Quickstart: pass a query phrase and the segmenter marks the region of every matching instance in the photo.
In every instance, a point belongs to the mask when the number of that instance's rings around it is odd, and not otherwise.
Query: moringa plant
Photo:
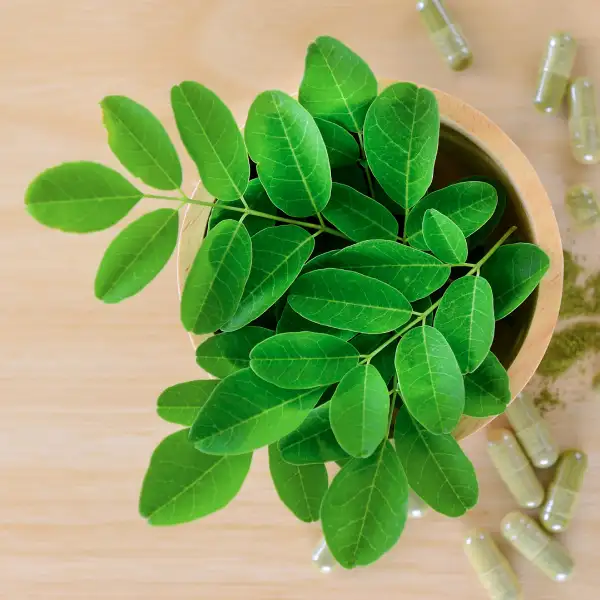
[[[109,146],[125,169],[151,190],[143,189],[112,169],[94,162],[69,162],[42,172],[28,187],[25,203],[31,216],[46,226],[77,233],[100,231],[119,223],[141,200],[172,201],[174,207],[154,209],[127,225],[109,246],[98,269],[94,293],[106,303],[122,302],[147,286],[167,263],[177,245],[181,208],[194,203],[211,209],[205,236],[189,270],[181,298],[181,320],[187,332],[209,334],[196,350],[197,364],[216,378],[177,383],[158,397],[158,414],[165,420],[185,427],[162,440],[154,452],[141,489],[140,512],[152,525],[171,525],[195,520],[225,507],[238,493],[248,473],[253,452],[267,446],[274,487],[283,502],[302,522],[321,521],[327,544],[337,561],[347,568],[373,563],[396,544],[406,523],[409,486],[436,511],[456,518],[477,503],[478,486],[474,468],[452,435],[462,416],[485,417],[502,413],[511,399],[507,371],[491,351],[496,322],[514,311],[533,292],[549,266],[549,259],[535,244],[506,242],[516,228],[496,232],[506,203],[501,185],[475,177],[431,192],[441,123],[435,94],[410,83],[396,83],[378,93],[377,79],[364,61],[339,41],[323,36],[310,45],[298,100],[280,91],[264,91],[251,104],[243,135],[226,105],[208,88],[188,80],[172,88],[171,103],[179,135],[214,203],[194,199],[183,192],[181,161],[163,125],[145,108],[127,97],[109,96],[101,102]],[[330,483],[326,462],[341,467]]]

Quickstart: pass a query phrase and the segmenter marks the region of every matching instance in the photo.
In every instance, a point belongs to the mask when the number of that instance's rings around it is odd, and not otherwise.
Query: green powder
[[[583,270],[581,265],[577,263],[572,253],[564,250],[564,285],[560,313],[560,318],[566,318],[576,316],[593,315],[600,314],[600,272],[592,274],[583,284],[578,284],[577,281]]]
[[[597,372],[594,376],[592,380],[592,388],[597,391],[599,391],[600,389],[600,372]]]
[[[563,407],[563,403],[557,394],[552,392],[546,387],[540,391],[538,395],[533,399],[535,406],[539,409],[542,414],[544,414],[559,407]]]

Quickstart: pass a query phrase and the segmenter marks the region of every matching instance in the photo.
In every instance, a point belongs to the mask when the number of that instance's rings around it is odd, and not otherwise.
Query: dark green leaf
[[[433,305],[432,301],[430,297],[426,297],[412,302],[413,311],[417,312],[422,313],[428,310]],[[434,315],[435,311],[432,311],[425,319],[425,324],[433,326],[434,322]]]
[[[377,80],[365,61],[346,46],[334,38],[323,36],[317,38],[308,48],[304,75],[299,92],[299,101],[312,115],[338,123],[350,131],[361,132],[367,110],[377,94]]]
[[[298,427],[308,415],[325,391],[326,387],[307,390],[285,390],[275,386],[260,378],[250,369],[244,369],[229,376],[220,382],[199,414],[191,430],[190,438],[200,450],[213,454],[238,454],[248,452],[260,447],[272,444]]]
[[[108,144],[123,166],[132,174],[148,185],[161,190],[172,190],[180,188],[182,181],[182,170],[178,155],[163,125],[148,109],[127,97],[119,96],[109,96],[104,98],[100,104],[103,112],[104,125],[108,133]]]
[[[95,296],[107,303],[116,303],[136,294],[153,280],[168,262],[177,244],[178,232],[178,210],[163,208],[144,215],[129,225],[115,238],[106,251],[97,272],[95,283]]]
[[[259,177],[272,202],[285,213],[294,217],[306,217],[318,213],[327,205],[331,192],[331,174],[327,150],[320,131],[310,114],[294,99],[280,91],[266,91],[259,95],[251,105],[245,130],[245,137],[250,155],[256,164]]]
[[[404,528],[407,517],[409,488],[403,468],[391,444],[386,440],[374,454],[364,459],[353,459],[344,466],[334,479],[324,498],[321,513],[323,532],[328,546],[336,560],[345,568],[367,565],[376,561],[396,544]]]
[[[334,265],[333,257],[339,252],[339,248],[334,250],[331,250],[315,256],[308,261],[302,269],[302,273],[307,273],[315,270],[324,268],[329,267]]]
[[[506,209],[507,203],[508,193],[505,187],[498,181],[494,179],[482,176],[468,178],[472,181],[480,181],[488,183],[496,189],[498,198],[496,208],[491,218],[469,238],[469,246],[473,248],[481,245],[489,238],[501,221]]]
[[[278,334],[263,341],[252,350],[250,366],[258,376],[273,384],[286,389],[306,389],[339,382],[345,374],[358,364],[359,354],[351,344],[334,336],[320,333],[304,332]]]
[[[380,373],[386,383],[389,383],[395,374],[395,353],[397,346],[397,342],[393,342],[388,345],[375,356],[372,358],[371,363]]]
[[[451,517],[458,517],[477,504],[478,497],[478,484],[474,468],[452,435],[433,435],[418,424],[411,416],[404,406],[397,413],[394,434],[397,452],[406,473],[410,487],[430,506],[438,512]]]
[[[460,228],[450,219],[440,212],[435,209],[428,209],[425,214],[423,224],[423,233],[426,244],[433,254],[443,261],[450,264],[462,264],[467,260],[468,250],[466,239]]]
[[[286,303],[283,312],[277,325],[277,333],[304,332],[308,332],[323,333],[335,336],[347,341],[356,336],[355,332],[347,331],[324,326],[306,319],[294,311],[289,304]]]
[[[219,510],[228,505],[238,493],[249,471],[252,455],[246,454],[235,456],[218,456],[208,455],[196,450],[188,440],[188,430],[182,430],[165,438],[154,451],[142,487],[139,508],[141,514],[152,525],[173,525],[192,521]]]
[[[300,520],[306,522],[314,522],[319,520],[321,503],[328,487],[328,477],[326,468],[323,464],[303,465],[295,465],[285,462],[276,444],[271,444],[269,448],[269,466],[274,486],[280,498],[287,508]]]
[[[332,168],[355,164],[360,158],[360,151],[359,146],[355,138],[341,126],[323,119],[316,118],[315,121],[322,135],[328,153],[330,164]]]
[[[166,421],[190,427],[196,418],[200,410],[204,405],[219,382],[218,380],[197,380],[183,383],[177,384],[168,388],[162,392],[158,399],[157,406],[157,411],[159,416]]]
[[[222,201],[230,201],[240,199],[247,189],[250,175],[250,166],[243,137],[230,110],[215,93],[197,82],[185,81],[171,89],[171,103],[180,136],[187,151],[198,168],[203,187],[213,196]]]
[[[459,366],[450,346],[442,334],[434,328],[426,326],[413,328],[400,339],[396,353],[396,368],[400,391],[405,404],[414,418],[431,432],[435,434],[449,433],[457,426],[463,411],[465,398],[463,378]]]
[[[372,104],[367,114],[364,129],[364,146],[369,165],[375,177],[387,194],[405,210],[416,204],[424,195],[432,182],[434,166],[438,147],[440,123],[439,112],[436,98],[430,90],[418,87],[411,83],[396,83],[385,89]]]
[[[232,318],[238,308],[252,264],[252,246],[250,236],[241,222],[227,220],[220,223],[208,233],[197,254],[191,267],[184,286],[181,303],[181,319],[186,330],[199,334],[213,332],[222,327]]]
[[[550,266],[549,258],[545,252],[533,244],[525,243],[516,243],[500,247],[482,267],[480,272],[489,282],[493,290],[495,315],[496,319],[502,319],[511,313],[527,299],[538,285]]]
[[[124,218],[144,195],[116,171],[97,163],[81,161],[62,164],[44,171],[33,180],[26,191],[25,204],[30,215],[44,225],[67,232],[84,233],[99,231],[109,228]]]
[[[511,399],[510,384],[508,374],[494,354],[490,352],[477,370],[465,376],[465,403],[464,414],[473,417],[488,417],[503,413]]]

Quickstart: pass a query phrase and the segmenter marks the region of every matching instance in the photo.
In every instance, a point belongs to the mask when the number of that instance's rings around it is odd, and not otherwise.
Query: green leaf
[[[398,224],[393,214],[376,201],[346,185],[334,183],[330,200],[322,215],[339,230],[349,238],[357,242],[374,239],[396,240],[398,233]]]
[[[219,382],[218,380],[195,380],[174,385],[163,391],[159,397],[157,403],[157,411],[159,416],[166,421],[190,427],[196,418],[200,410],[204,405]]]
[[[104,98],[100,104],[103,112],[103,121],[108,134],[108,144],[123,166],[132,174],[151,187],[162,190],[172,190],[180,188],[182,184],[182,168],[176,151],[167,132],[162,124],[147,108],[124,96],[109,96]]]
[[[199,334],[213,332],[220,328],[232,318],[238,308],[252,265],[252,242],[242,222],[227,220],[220,223],[208,233],[197,254],[186,279],[181,300],[181,319],[186,330]]]
[[[294,465],[307,465],[341,460],[349,457],[335,438],[329,419],[329,409],[331,402],[327,402],[312,410],[304,422],[296,430],[280,439],[278,444],[283,460]]]
[[[302,270],[303,274],[319,269],[329,267],[334,265],[333,257],[339,252],[339,249],[335,249],[323,253],[313,257],[306,263]]]
[[[431,307],[433,303],[430,297],[426,297],[412,302],[412,307],[415,312],[423,313]],[[425,319],[425,324],[433,326],[434,324],[434,315],[435,311],[432,311]]]
[[[536,288],[549,268],[550,262],[548,255],[538,247],[533,244],[525,243],[515,243],[500,247],[481,268],[481,273],[489,282],[493,290],[495,315],[497,320],[504,318],[521,305],[531,294]]]
[[[198,169],[202,184],[209,194],[224,202],[240,199],[247,189],[250,176],[250,166],[243,137],[230,110],[215,93],[199,83],[186,81],[172,88],[171,93],[171,103],[180,136],[187,151]]]
[[[438,146],[440,125],[439,111],[436,98],[430,90],[418,87],[411,83],[396,83],[386,88],[372,104],[367,114],[364,129],[364,147],[369,165],[375,177],[387,194],[405,210],[416,204],[423,196],[431,185]]]
[[[331,192],[331,174],[327,150],[320,131],[310,114],[294,99],[280,91],[267,91],[260,94],[251,105],[245,130],[245,139],[251,157],[256,164],[259,177],[272,202],[285,213],[294,217],[307,217],[320,212],[327,205]]]
[[[295,429],[303,422],[325,391],[326,387],[307,390],[285,390],[275,386],[260,378],[250,369],[244,369],[229,376],[220,382],[199,414],[190,432],[190,438],[200,450],[213,454],[238,454],[248,452],[275,442]]]
[[[488,282],[483,277],[466,276],[454,281],[446,290],[437,309],[434,323],[436,329],[440,331],[450,346],[463,373],[469,373],[476,370],[481,364],[489,352],[494,338],[495,325],[494,314],[494,304],[492,290]]]
[[[272,479],[277,493],[284,504],[299,520],[306,522],[314,522],[319,520],[320,508],[323,499],[328,487],[328,477],[326,468],[323,464],[305,465],[293,465],[284,461],[276,444],[272,444],[269,448],[269,466]]]
[[[296,332],[308,332],[323,333],[335,336],[347,341],[356,336],[355,332],[327,327],[313,322],[306,319],[294,311],[289,304],[286,303],[281,316],[277,324],[276,334]]]
[[[196,363],[207,372],[216,377],[222,379],[242,369],[250,367],[250,351],[259,343],[273,335],[273,331],[260,327],[248,326],[234,332],[217,334],[203,341],[196,349]]]
[[[397,412],[394,432],[396,451],[406,473],[410,487],[430,506],[438,512],[451,517],[458,517],[477,504],[478,497],[478,484],[474,468],[452,435],[433,435],[418,424],[411,416],[405,406]]]
[[[40,223],[49,227],[72,233],[85,233],[105,230],[123,219],[144,195],[116,171],[97,163],[80,161],[62,164],[44,171],[33,180],[26,191],[25,202],[29,214]]]
[[[302,228],[292,225],[287,225],[262,230],[253,236],[252,243],[253,266],[244,291],[243,297],[234,315],[223,329],[227,331],[237,330],[253,321],[279,300],[292,284],[299,274],[314,248],[314,238]]]
[[[450,346],[442,334],[434,328],[425,325],[411,329],[403,336],[398,345],[395,358],[399,387],[404,402],[414,418],[428,430],[435,434],[449,433],[455,428],[459,421],[463,411],[465,399],[464,385],[459,366]]]
[[[368,108],[377,94],[377,79],[365,61],[346,46],[334,38],[323,36],[317,38],[309,47],[307,52],[304,76],[299,89],[299,102],[313,115],[339,124],[349,131],[361,132]]]
[[[388,419],[390,407],[390,400],[386,383],[377,369],[369,364],[357,366],[346,374],[339,383],[330,403],[330,420],[333,431],[341,447],[349,454],[354,457],[364,458],[370,456],[386,437],[388,426]]]
[[[467,242],[465,237],[460,228],[450,219],[440,212],[434,209],[428,209],[425,214],[423,224],[423,233],[425,242],[432,253],[445,263],[454,264],[462,264],[467,260],[468,252]]]
[[[398,290],[411,302],[426,297],[444,285],[450,276],[450,267],[431,255],[399,243],[383,240],[371,240],[358,243],[338,251],[328,262],[327,266],[352,270],[385,282]]]
[[[395,363],[394,361],[397,342],[388,344],[384,349],[379,351],[371,360],[370,364],[378,370],[386,383],[390,381],[395,373]],[[360,353],[362,355],[368,355],[379,347],[391,337],[390,334],[359,334],[350,341]]]
[[[465,403],[464,414],[473,417],[487,417],[502,414],[511,400],[510,384],[508,374],[500,362],[491,351],[477,370],[465,376]]]
[[[327,151],[330,163],[332,168],[341,167],[354,164],[360,159],[360,151],[358,143],[354,137],[346,130],[342,127],[334,123],[315,117],[315,121],[322,135]]]
[[[479,181],[487,183],[493,186],[496,190],[498,198],[496,208],[492,216],[483,226],[470,236],[468,245],[472,248],[482,245],[491,235],[502,220],[507,206],[508,193],[505,187],[497,180],[483,176],[470,177],[469,181]]]
[[[424,250],[429,249],[425,241],[423,233],[423,222],[425,214],[429,209],[435,209],[451,219],[461,230],[467,238],[485,224],[493,214],[497,205],[497,193],[494,187],[484,182],[463,182],[452,185],[429,194],[420,200],[411,211],[406,220],[405,231],[408,243],[412,246]]]
[[[188,430],[182,430],[165,438],[154,451],[142,487],[139,507],[140,513],[152,525],[173,525],[192,521],[219,510],[228,505],[238,493],[249,471],[252,455],[246,454],[235,456],[218,456],[208,455],[196,450],[188,440]]]
[[[252,350],[250,366],[259,377],[273,384],[286,389],[306,389],[339,382],[345,374],[358,364],[359,354],[351,344],[334,336],[320,333],[304,332],[278,334],[263,341]]]
[[[364,333],[382,333],[396,329],[408,321],[412,312],[410,304],[400,292],[386,283],[359,273],[337,269],[321,269],[299,277],[290,290],[288,301],[293,309],[304,317],[322,325]]]
[[[95,296],[107,303],[116,303],[134,295],[148,285],[167,264],[177,244],[178,234],[178,210],[163,208],[144,215],[126,227],[113,241],[105,252],[97,273],[95,283]]]
[[[335,477],[323,500],[321,515],[324,536],[328,546],[336,560],[345,568],[368,565],[374,562],[393,547],[400,537],[406,523],[408,507],[408,483],[402,466],[391,444],[386,440],[375,453],[364,459],[354,459],[347,463]]]

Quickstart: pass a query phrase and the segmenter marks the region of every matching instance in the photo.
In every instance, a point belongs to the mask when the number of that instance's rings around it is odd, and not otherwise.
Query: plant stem
[[[372,176],[369,168],[368,164],[365,166],[362,165],[365,172],[369,194],[373,200],[375,197],[374,188]],[[366,154],[364,148],[364,136],[361,130],[358,135],[359,137],[359,146],[361,159],[366,162]]]

